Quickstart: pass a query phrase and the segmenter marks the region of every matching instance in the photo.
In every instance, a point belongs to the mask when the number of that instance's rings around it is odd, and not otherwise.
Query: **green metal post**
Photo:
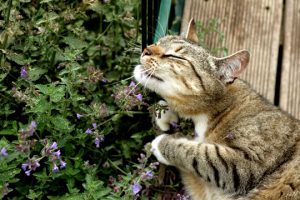
[[[158,19],[154,37],[154,43],[158,41],[159,39],[160,38],[166,35],[166,32],[168,27],[170,12],[172,0],[162,0],[161,3],[159,11]]]

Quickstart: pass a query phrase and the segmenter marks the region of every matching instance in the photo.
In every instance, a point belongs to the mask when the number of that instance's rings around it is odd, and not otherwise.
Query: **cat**
[[[245,69],[250,59],[249,51],[242,50],[223,58],[214,57],[206,50],[197,44],[198,39],[194,20],[191,20],[185,36],[165,36],[156,43],[145,48],[140,59],[141,64],[136,66],[134,70],[134,78],[145,87],[155,92],[165,100],[161,103],[169,106],[170,110],[157,119],[157,124],[163,131],[167,131],[170,127],[171,120],[177,120],[177,116],[192,119],[195,126],[196,137],[192,139],[166,134],[159,135],[152,142],[152,151],[158,161],[166,165],[174,166],[180,171],[183,183],[187,192],[193,200],[270,200],[289,199],[293,200],[300,199],[300,122],[266,100],[251,88],[247,82],[237,78]]]

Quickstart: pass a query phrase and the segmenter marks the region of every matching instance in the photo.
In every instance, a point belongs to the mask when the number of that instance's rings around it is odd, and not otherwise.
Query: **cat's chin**
[[[145,72],[144,66],[142,65],[137,65],[134,70],[134,74],[133,72],[134,77],[138,83],[142,85],[146,88],[162,96],[162,97],[165,95],[174,95],[173,89],[172,86],[168,86],[168,84],[166,84],[164,80],[159,77],[152,74],[151,73],[151,78],[149,73]]]

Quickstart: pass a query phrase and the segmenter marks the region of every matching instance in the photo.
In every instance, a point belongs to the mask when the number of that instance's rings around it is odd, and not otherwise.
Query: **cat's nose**
[[[148,48],[147,47],[143,50],[142,55],[143,56],[148,55],[152,55],[152,51]]]

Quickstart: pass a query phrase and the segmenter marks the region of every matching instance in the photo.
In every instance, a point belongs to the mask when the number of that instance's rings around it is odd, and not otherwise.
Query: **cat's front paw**
[[[160,150],[159,151],[159,146],[160,142],[168,136],[167,134],[163,134],[158,136],[152,141],[151,146],[151,151],[160,163],[162,163],[166,165],[170,165],[170,164],[163,156]]]
[[[160,111],[156,111],[156,115],[155,120],[156,124],[159,128],[161,130],[165,132],[170,130],[170,127],[173,123],[175,126],[178,122],[178,115],[173,111],[169,108],[165,109],[167,110]],[[157,103],[161,106],[169,107],[168,106],[167,102],[161,100]]]

